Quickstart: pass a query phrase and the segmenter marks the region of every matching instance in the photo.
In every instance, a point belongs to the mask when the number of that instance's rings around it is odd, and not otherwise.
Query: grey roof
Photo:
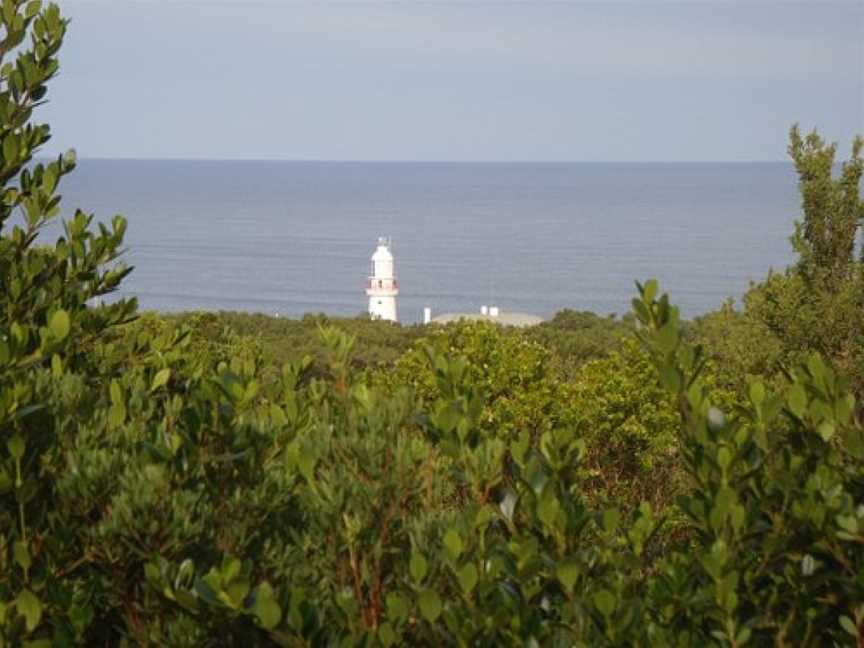
[[[499,324],[507,326],[526,327],[540,324],[544,320],[540,317],[532,314],[513,312],[502,312],[495,316],[485,315],[478,313],[447,313],[437,316],[432,319],[432,323],[445,324],[461,320],[472,321],[485,321]]]

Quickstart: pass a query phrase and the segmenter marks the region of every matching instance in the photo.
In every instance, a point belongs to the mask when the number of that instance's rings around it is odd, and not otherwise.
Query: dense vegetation
[[[67,25],[56,6],[5,0],[0,16],[5,32],[0,51],[17,55],[0,69],[0,227],[0,646],[609,645],[864,645],[864,430],[860,422],[862,258],[855,246],[862,220],[860,139],[838,178],[832,174],[835,150],[816,136],[792,132],[790,150],[801,180],[803,217],[793,239],[799,264],[752,287],[740,312],[728,306],[687,326],[653,280],[638,285],[632,316],[617,321],[569,311],[528,332],[472,323],[434,329],[404,328],[365,320],[296,322],[236,314],[138,315],[134,299],[92,306],[117,287],[129,270],[119,262],[126,222],[118,216],[106,227],[80,211],[64,222],[64,235],[49,245],[38,234],[61,214],[57,186],[76,164],[71,153],[47,164],[31,163],[50,131],[32,117],[58,67],[57,56]]]

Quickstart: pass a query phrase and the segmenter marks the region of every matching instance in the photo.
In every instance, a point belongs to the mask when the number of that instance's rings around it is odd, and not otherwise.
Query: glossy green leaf
[[[732,461],[732,453],[725,447],[723,447],[718,450],[717,459],[717,463],[722,471],[726,471],[730,465]]]
[[[795,383],[789,390],[787,396],[787,402],[790,410],[796,417],[801,418],[803,417],[807,407],[807,397],[805,389],[800,383]]]
[[[669,353],[674,350],[679,340],[678,326],[675,321],[668,322],[659,329],[657,333],[657,343],[662,351]]]
[[[315,473],[315,469],[318,462],[318,458],[316,453],[310,444],[302,444],[299,449],[298,466],[301,474],[306,480],[310,482],[314,481]]]
[[[60,378],[63,373],[63,362],[60,356],[56,353],[52,355],[51,362],[52,377],[56,378]]]
[[[44,638],[30,641],[26,641],[22,643],[22,648],[56,648],[56,644],[50,639]]]
[[[41,11],[42,5],[41,0],[32,0],[27,3],[25,11],[25,18],[32,18]]]
[[[659,287],[656,279],[652,278],[647,280],[644,286],[643,297],[644,301],[649,303],[654,301],[657,295]]]
[[[853,620],[849,617],[845,615],[840,615],[839,621],[841,626],[847,633],[853,637],[859,637],[858,629],[855,624]]]
[[[17,461],[23,457],[25,450],[25,443],[22,437],[16,434],[7,442],[7,448],[12,457]]]
[[[51,317],[49,324],[49,328],[54,336],[59,340],[64,340],[69,333],[71,324],[69,314],[64,310],[57,310]]]
[[[427,574],[428,568],[427,562],[424,556],[416,551],[412,553],[409,564],[409,569],[413,580],[417,583],[421,583]]]
[[[19,148],[18,136],[11,133],[4,138],[2,148],[4,158],[7,164],[16,162],[18,160]]]
[[[43,609],[40,600],[36,597],[34,593],[27,589],[23,589],[19,594],[16,600],[16,607],[18,611],[25,619],[26,628],[28,632],[32,632],[38,626],[43,614]]]
[[[457,570],[456,574],[462,590],[465,594],[470,594],[477,584],[479,575],[477,569],[473,563],[468,563]]]
[[[580,571],[579,565],[574,561],[566,561],[559,564],[556,569],[556,576],[568,593],[572,593],[575,584],[578,578]]]
[[[387,648],[397,643],[397,637],[395,632],[390,624],[385,622],[378,629],[378,638],[382,645]]]
[[[0,466],[0,495],[6,492],[12,488],[13,480],[8,472],[4,466]]]
[[[263,628],[271,630],[280,624],[282,613],[279,605],[275,599],[272,587],[266,582],[258,586],[256,590],[254,606],[254,614]]]
[[[537,515],[541,522],[548,526],[553,526],[560,511],[560,504],[556,496],[550,490],[542,498],[537,508]]]
[[[830,441],[833,437],[836,431],[834,424],[829,421],[823,421],[818,425],[817,430],[818,434],[825,442]]]
[[[459,557],[463,550],[463,543],[458,533],[452,529],[447,531],[443,539],[444,545],[451,557],[455,559]]]
[[[608,590],[604,589],[595,593],[593,597],[594,604],[603,616],[608,617],[615,611],[616,605],[616,598],[614,594]]]
[[[56,169],[54,165],[48,165],[45,170],[43,181],[43,190],[47,193],[52,193],[56,187],[58,177]]]
[[[16,562],[24,571],[29,570],[32,563],[27,543],[23,541],[16,541],[13,546],[13,555]]]
[[[110,384],[110,397],[113,404],[123,403],[123,397],[121,388],[119,384],[116,380],[112,380]]]
[[[765,399],[766,394],[764,385],[759,381],[754,381],[749,386],[749,397],[754,406],[758,408],[761,406]]]
[[[441,600],[436,591],[430,589],[426,589],[419,594],[418,602],[421,613],[425,619],[431,623],[434,623],[440,615],[442,610],[442,605]]]
[[[682,383],[680,371],[674,367],[665,365],[659,368],[659,372],[661,383],[667,390],[674,393],[680,390]]]
[[[512,521],[518,499],[517,495],[510,490],[507,490],[499,505],[501,512],[508,521]]]
[[[388,617],[397,621],[401,621],[407,619],[410,611],[408,601],[401,595],[394,593],[389,593],[386,597],[385,601],[387,610]]]
[[[117,402],[110,405],[108,416],[108,424],[110,428],[115,429],[119,427],[125,423],[127,413],[125,405],[121,402]]]
[[[170,378],[171,374],[171,368],[165,368],[156,373],[154,378],[150,390],[152,392],[154,392],[167,384]]]
[[[613,508],[604,510],[603,515],[602,514],[603,527],[606,531],[611,533],[616,531],[620,523],[620,514],[618,510]]]

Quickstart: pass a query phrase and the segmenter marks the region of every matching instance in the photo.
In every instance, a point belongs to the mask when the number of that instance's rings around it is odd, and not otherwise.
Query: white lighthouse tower
[[[397,322],[396,299],[398,292],[398,286],[395,278],[394,265],[394,259],[390,249],[391,243],[389,238],[379,237],[376,250],[371,259],[371,269],[366,292],[369,297],[369,314],[374,319],[382,319]]]

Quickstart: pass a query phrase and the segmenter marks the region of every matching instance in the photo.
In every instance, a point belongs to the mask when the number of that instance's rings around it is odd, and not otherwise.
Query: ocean
[[[135,267],[119,294],[139,297],[142,308],[162,311],[197,310],[243,310],[297,317],[309,312],[351,317],[367,310],[364,284],[378,236],[391,236],[401,294],[397,299],[400,322],[418,322],[426,305],[434,312],[476,312],[482,304],[549,317],[563,308],[622,314],[628,310],[636,279],[657,278],[688,318],[718,307],[728,297],[739,298],[751,282],[792,262],[789,238],[800,212],[794,169],[786,163],[459,163],[101,160],[84,160],[60,185],[65,214],[78,207],[104,221],[119,212],[128,218],[126,262]]]

